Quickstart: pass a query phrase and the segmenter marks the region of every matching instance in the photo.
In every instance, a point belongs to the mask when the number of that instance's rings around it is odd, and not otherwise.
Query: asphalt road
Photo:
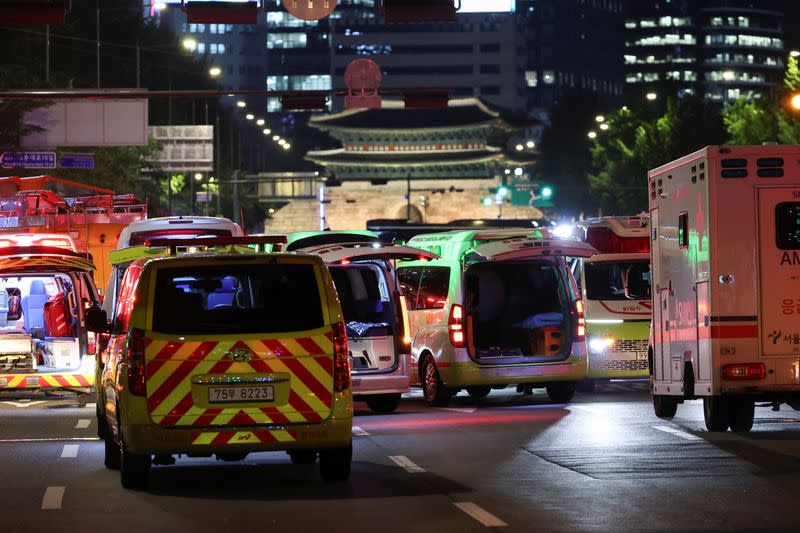
[[[95,436],[94,404],[80,409],[70,397],[56,400],[34,395],[23,398],[0,395],[0,532],[57,531],[127,531],[323,532],[327,531],[416,532],[484,531],[491,526],[513,531],[725,531],[797,529],[800,473],[800,414],[784,406],[778,413],[762,407],[750,434],[710,434],[704,430],[700,402],[685,403],[671,422],[653,416],[645,382],[604,385],[592,394],[578,394],[570,405],[550,405],[543,393],[528,398],[510,391],[496,391],[478,403],[461,394],[449,408],[429,409],[414,391],[393,415],[371,415],[363,404],[356,404],[353,474],[349,484],[324,485],[315,466],[294,467],[284,453],[255,454],[240,463],[224,463],[209,459],[185,459],[170,467],[154,467],[150,493],[127,491],[120,486],[118,473],[102,467],[102,445]]]

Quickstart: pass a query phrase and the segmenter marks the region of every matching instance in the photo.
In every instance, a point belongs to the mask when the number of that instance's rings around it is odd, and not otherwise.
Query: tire
[[[96,410],[97,430],[97,434],[100,439],[105,439],[109,434],[108,426],[105,414],[101,412],[100,401],[97,404]]]
[[[575,394],[576,386],[576,382],[554,382],[546,385],[546,391],[552,402],[557,403],[569,403]]]
[[[754,420],[755,402],[746,398],[736,398],[731,403],[731,412],[730,429],[735,432],[749,432],[752,428]]]
[[[424,363],[422,369],[422,387],[425,400],[432,406],[446,406],[449,402],[451,396],[450,391],[446,388],[441,380],[440,376],[432,357],[429,356],[424,359]]]
[[[121,466],[121,454],[119,446],[110,436],[104,437],[104,464],[107,469],[114,470],[119,470]]]
[[[492,386],[470,386],[465,388],[466,389],[471,398],[478,399],[486,398],[492,390]]]
[[[708,431],[715,432],[726,432],[731,422],[731,403],[729,398],[720,396],[707,396],[703,398],[703,407],[705,424]]]
[[[317,452],[313,451],[301,451],[297,452],[289,452],[290,458],[293,464],[298,465],[306,465],[315,464],[317,457]]]
[[[677,397],[664,395],[653,395],[652,398],[653,406],[655,415],[660,418],[670,418],[674,417],[677,411],[678,403]]]
[[[346,481],[349,477],[351,472],[352,454],[352,444],[346,448],[336,449],[323,451],[319,453],[320,467],[320,472],[324,481],[329,483]]]
[[[148,481],[151,464],[151,458],[149,454],[142,455],[129,453],[123,444],[121,448],[120,477],[122,486],[127,489],[138,490],[146,490],[148,487]]]
[[[591,393],[595,392],[596,385],[596,381],[592,379],[587,378],[578,382],[575,389],[579,392],[587,393]]]
[[[84,407],[89,403],[92,398],[93,400],[93,395],[92,395],[88,393],[78,393],[77,396],[76,400],[79,407],[83,408]]]
[[[383,394],[366,396],[365,400],[370,410],[375,413],[386,414],[394,412],[400,404],[401,398],[401,393],[394,393],[392,394]]]

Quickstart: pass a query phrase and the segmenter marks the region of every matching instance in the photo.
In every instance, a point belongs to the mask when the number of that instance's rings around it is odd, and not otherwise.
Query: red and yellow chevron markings
[[[0,383],[5,382],[5,385],[0,385],[0,389],[27,388],[53,388],[76,387],[89,387],[93,385],[94,381],[94,375],[68,374],[0,374]]]
[[[196,433],[192,434],[192,445],[208,445],[274,443],[294,442],[296,439],[296,431],[283,429],[266,430],[258,429],[238,431],[213,431]]]
[[[332,407],[333,369],[331,355],[333,348],[329,333],[305,337],[240,341],[193,341],[181,342],[148,338],[146,342],[146,370],[148,405],[152,420],[163,426],[183,426],[250,425],[318,422],[327,417]],[[226,373],[237,374],[265,374],[285,376],[289,381],[288,403],[266,407],[204,407],[195,405],[192,393],[191,376],[196,375],[222,375]],[[227,355],[236,350],[247,350],[255,356],[249,362],[235,362]]]

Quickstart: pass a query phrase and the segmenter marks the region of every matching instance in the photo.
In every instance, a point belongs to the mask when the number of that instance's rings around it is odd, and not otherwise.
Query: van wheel
[[[107,421],[105,417],[105,413],[101,412],[100,401],[97,404],[96,410],[97,430],[97,434],[100,439],[104,439],[110,434],[108,427]]]
[[[450,391],[446,388],[442,382],[438,371],[432,357],[429,356],[425,358],[422,372],[423,380],[422,387],[425,400],[432,406],[445,406],[449,403],[450,397]]]
[[[322,451],[319,455],[321,476],[325,482],[339,482],[346,481],[349,477],[351,472],[352,454],[352,444],[346,448],[337,449]]]
[[[546,385],[546,390],[549,397],[554,403],[569,403],[575,394],[576,386],[575,382],[554,382]]]
[[[492,386],[471,386],[466,388],[467,391],[471,398],[479,399],[487,397],[492,390]]]
[[[119,470],[121,466],[121,454],[119,445],[114,441],[110,434],[103,439],[104,443],[104,464],[107,469],[115,470]]]
[[[730,427],[733,432],[749,432],[752,428],[754,420],[755,401],[744,398],[738,398],[733,401],[731,407],[731,416]]]
[[[674,417],[677,411],[678,401],[677,397],[664,395],[653,395],[652,399],[655,415],[660,418],[670,418]]]
[[[148,480],[151,464],[151,458],[149,454],[140,455],[131,453],[126,450],[123,442],[121,449],[120,476],[122,486],[127,489],[140,490],[146,490],[148,487]]]
[[[289,452],[290,458],[293,464],[300,465],[308,465],[316,463],[317,453],[314,451],[300,451],[298,452]]]
[[[383,413],[381,414],[391,413],[395,411],[399,405],[401,400],[401,394],[397,393],[395,394],[384,394],[367,396],[365,400],[370,410],[375,413]]]
[[[730,399],[722,396],[707,396],[703,398],[703,407],[705,424],[708,430],[714,432],[726,432],[731,422],[731,410]]]

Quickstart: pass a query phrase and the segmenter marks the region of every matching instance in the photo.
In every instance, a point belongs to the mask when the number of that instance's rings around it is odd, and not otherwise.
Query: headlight
[[[596,337],[589,340],[589,347],[591,352],[598,353],[602,353],[614,343],[614,339],[610,338],[604,338]]]

